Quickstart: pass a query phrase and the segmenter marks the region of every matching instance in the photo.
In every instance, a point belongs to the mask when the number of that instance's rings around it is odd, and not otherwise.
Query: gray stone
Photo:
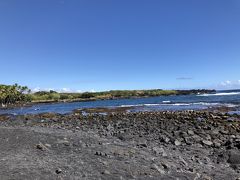
[[[240,153],[239,152],[231,151],[229,154],[229,158],[227,162],[231,164],[237,165],[235,164],[240,164]]]
[[[161,148],[157,147],[153,147],[153,151],[156,155],[160,155],[164,157],[168,156],[167,155],[167,154],[164,149],[160,147]]]
[[[207,140],[203,140],[202,142],[204,145],[211,146],[213,145],[213,142]]]
[[[192,130],[188,130],[187,133],[190,135],[194,135],[194,132]]]
[[[36,148],[43,151],[43,150],[47,150],[47,147],[41,143],[40,143],[36,145]]]
[[[214,142],[214,147],[218,148],[222,146],[221,145],[219,142]]]
[[[51,148],[51,145],[50,144],[46,144],[44,145],[48,148]]]
[[[59,174],[63,172],[62,171],[59,167],[55,172],[57,173],[55,174]]]
[[[166,143],[169,143],[170,142],[170,138],[169,138],[165,136],[166,137],[162,137],[162,141]]]
[[[181,142],[177,140],[176,139],[174,143],[176,146],[180,146],[181,144]]]
[[[37,144],[36,147],[37,149],[42,150],[44,149],[44,146],[41,144]]]
[[[185,137],[184,139],[186,144],[189,145],[193,144],[194,142],[192,138],[190,137]]]
[[[104,170],[102,173],[103,174],[108,175],[112,174],[107,170]]]
[[[223,134],[228,135],[229,133],[229,131],[225,130],[223,130],[219,131]]]
[[[160,174],[165,174],[166,173],[161,167],[156,164],[153,164],[152,169],[156,169]]]

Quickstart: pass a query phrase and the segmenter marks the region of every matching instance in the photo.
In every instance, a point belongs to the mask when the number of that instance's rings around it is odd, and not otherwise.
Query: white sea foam
[[[161,104],[141,104],[144,106],[159,106],[163,104]]]
[[[223,96],[236,95],[240,95],[240,92],[231,92],[227,93],[222,93],[210,94],[206,94],[196,95],[199,96]]]
[[[136,104],[138,105],[120,105],[120,107],[138,107],[143,105],[140,104]]]
[[[122,105],[119,107],[134,107],[149,106],[188,106],[192,104],[186,103],[174,103],[172,104],[143,104],[129,105]]]
[[[239,107],[239,105],[233,104],[224,104],[224,106],[232,108],[230,107]]]
[[[171,101],[162,101],[162,103],[171,103]]]
[[[192,103],[193,105],[197,105],[210,106],[216,106],[221,104],[219,103],[212,103],[202,102],[198,102],[196,103]]]
[[[122,105],[119,107],[134,107],[147,106],[158,106],[162,104],[137,104],[135,105]]]
[[[175,103],[173,104],[161,104],[164,105],[169,105],[172,106],[170,105],[175,106],[188,106],[192,104],[186,103]]]
[[[193,105],[208,106],[220,106],[233,107],[237,107],[239,106],[234,104],[220,103],[216,103],[200,102],[197,102],[193,103],[169,103],[153,104],[144,104],[128,105],[122,105],[119,107],[137,107],[150,106],[148,107],[155,106],[189,106]]]

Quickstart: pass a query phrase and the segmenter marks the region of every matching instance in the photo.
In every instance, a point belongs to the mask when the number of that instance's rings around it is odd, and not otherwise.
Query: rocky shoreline
[[[74,113],[64,115],[60,114],[48,113],[35,115],[7,116],[0,116],[0,179],[178,179],[204,179],[235,180],[240,178],[240,116],[217,112],[203,111],[189,111],[173,112],[169,111],[159,112],[148,112],[128,113],[119,111],[115,112],[110,111],[105,115],[91,112],[87,115],[83,115],[79,112],[75,111]]]

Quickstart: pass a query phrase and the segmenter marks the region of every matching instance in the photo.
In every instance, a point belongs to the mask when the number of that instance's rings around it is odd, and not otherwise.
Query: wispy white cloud
[[[84,91],[79,89],[77,90],[65,87],[63,88],[58,89],[50,88],[44,88],[36,87],[32,89],[33,94],[35,92],[44,91],[48,91],[52,90],[60,93],[76,93],[91,92],[97,92],[93,89],[92,89],[88,91]]]
[[[218,88],[221,89],[236,89],[240,88],[240,80],[228,80],[224,81],[218,84]]]
[[[65,88],[67,87],[64,88],[58,89],[55,91],[62,93],[81,93],[84,91],[80,90],[76,90],[69,88]]]
[[[54,88],[44,88],[36,87],[32,89],[32,92],[45,91],[46,91],[54,90]]]
[[[32,92],[37,92],[41,90],[40,87],[36,87],[32,89]]]
[[[224,86],[228,86],[233,84],[233,82],[228,80],[227,81],[221,82],[220,85]]]
[[[70,88],[63,88],[59,90],[56,91],[63,93],[73,92],[72,91]]]

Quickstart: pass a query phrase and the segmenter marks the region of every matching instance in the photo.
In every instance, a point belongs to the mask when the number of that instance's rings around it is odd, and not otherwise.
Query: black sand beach
[[[143,112],[135,113],[115,112],[110,112],[106,115],[91,114],[84,116],[79,113],[74,113],[66,115],[49,113],[36,115],[10,116],[0,116],[0,152],[0,179],[196,179],[204,179],[235,180],[240,178],[240,116],[236,115],[229,115],[222,113],[216,113],[204,111],[191,111],[171,112],[168,111],[164,112]]]

